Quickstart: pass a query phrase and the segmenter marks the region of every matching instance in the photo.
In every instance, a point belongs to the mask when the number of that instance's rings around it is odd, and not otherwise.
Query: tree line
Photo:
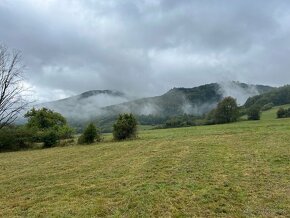
[[[59,113],[53,111],[46,108],[36,109],[33,108],[24,115],[27,119],[27,123],[21,126],[7,125],[0,130],[0,151],[7,151],[20,150],[39,147],[44,148],[50,148],[56,146],[62,146],[74,143],[76,138],[78,144],[89,144],[102,141],[103,138],[100,129],[96,127],[93,123],[88,124],[84,131],[79,137],[75,137],[75,130],[69,126],[65,118]],[[129,139],[133,139],[137,137],[137,121],[132,114],[120,114],[113,126],[113,137],[116,141]]]

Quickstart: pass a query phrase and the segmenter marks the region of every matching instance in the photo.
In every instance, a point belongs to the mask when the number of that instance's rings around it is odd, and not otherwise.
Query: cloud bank
[[[233,80],[257,84],[281,85],[290,82],[290,64],[289,60],[290,52],[290,5],[290,1],[274,0],[265,1],[237,0],[230,1],[222,0],[179,0],[126,0],[122,1],[112,0],[16,0],[12,1],[2,0],[0,4],[0,42],[10,47],[21,50],[27,67],[27,81],[36,92],[37,97],[41,101],[53,100],[89,90],[102,89],[112,89],[142,97],[162,94],[173,87],[192,87],[206,83]]]

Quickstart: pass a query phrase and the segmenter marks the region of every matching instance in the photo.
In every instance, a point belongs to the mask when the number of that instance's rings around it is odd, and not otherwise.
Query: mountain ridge
[[[248,98],[273,90],[274,88],[270,86],[260,85],[254,85],[237,82],[226,82],[222,83],[212,83],[190,88],[178,87],[180,88],[173,88],[162,95],[137,99],[132,99],[125,94],[119,91],[109,90],[91,90],[78,95],[63,99],[38,105],[38,107],[46,107],[64,115],[73,126],[79,126],[91,121],[103,123],[112,123],[118,114],[123,113],[132,113],[137,116],[145,118],[149,116],[150,119],[163,120],[172,117],[187,114],[197,116],[201,116],[215,108],[219,101],[224,97],[231,96],[237,99],[240,105],[244,104]],[[140,123],[142,124],[143,120],[139,119]]]
[[[102,109],[110,116],[122,112],[129,112],[140,115],[161,114],[164,116],[171,116],[185,113],[190,114],[201,115],[213,109],[222,98],[228,96],[239,97],[234,91],[238,90],[239,95],[244,95],[242,105],[250,97],[267,92],[273,89],[273,87],[264,85],[257,85],[235,82],[232,82],[223,84],[217,83],[212,83],[190,88],[185,88],[183,87],[170,89],[170,90],[162,95],[158,96],[139,99],[133,101],[121,103],[122,104],[108,106]],[[240,92],[244,91],[244,93]]]

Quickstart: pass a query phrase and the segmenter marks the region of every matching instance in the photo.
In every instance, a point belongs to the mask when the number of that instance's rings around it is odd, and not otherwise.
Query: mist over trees
[[[269,107],[269,106],[273,107],[274,106],[278,106],[288,104],[290,103],[290,85],[286,85],[281,87],[280,87],[273,90],[269,92],[267,92],[263,94],[252,97],[249,98],[244,105],[245,108],[249,108],[253,106],[257,106],[261,108],[265,107]]]

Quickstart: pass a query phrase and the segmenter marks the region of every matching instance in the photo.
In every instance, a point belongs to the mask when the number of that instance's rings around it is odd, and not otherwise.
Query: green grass
[[[155,128],[157,126],[149,125],[138,125],[138,131],[149,130],[151,130]]]
[[[261,119],[264,120],[271,120],[276,119],[277,115],[277,110],[282,107],[282,108],[286,109],[290,108],[290,104],[287,105],[279,106],[278,106],[271,109],[262,113]]]
[[[0,217],[101,217],[105,216],[114,217],[226,217],[288,217],[290,212],[290,119],[274,119],[275,109],[264,113],[261,121],[246,121],[226,125],[204,126],[187,128],[141,131],[137,140],[121,142],[111,142],[111,136],[106,136],[104,143],[87,146],[75,146],[20,152],[4,153],[0,154]]]

